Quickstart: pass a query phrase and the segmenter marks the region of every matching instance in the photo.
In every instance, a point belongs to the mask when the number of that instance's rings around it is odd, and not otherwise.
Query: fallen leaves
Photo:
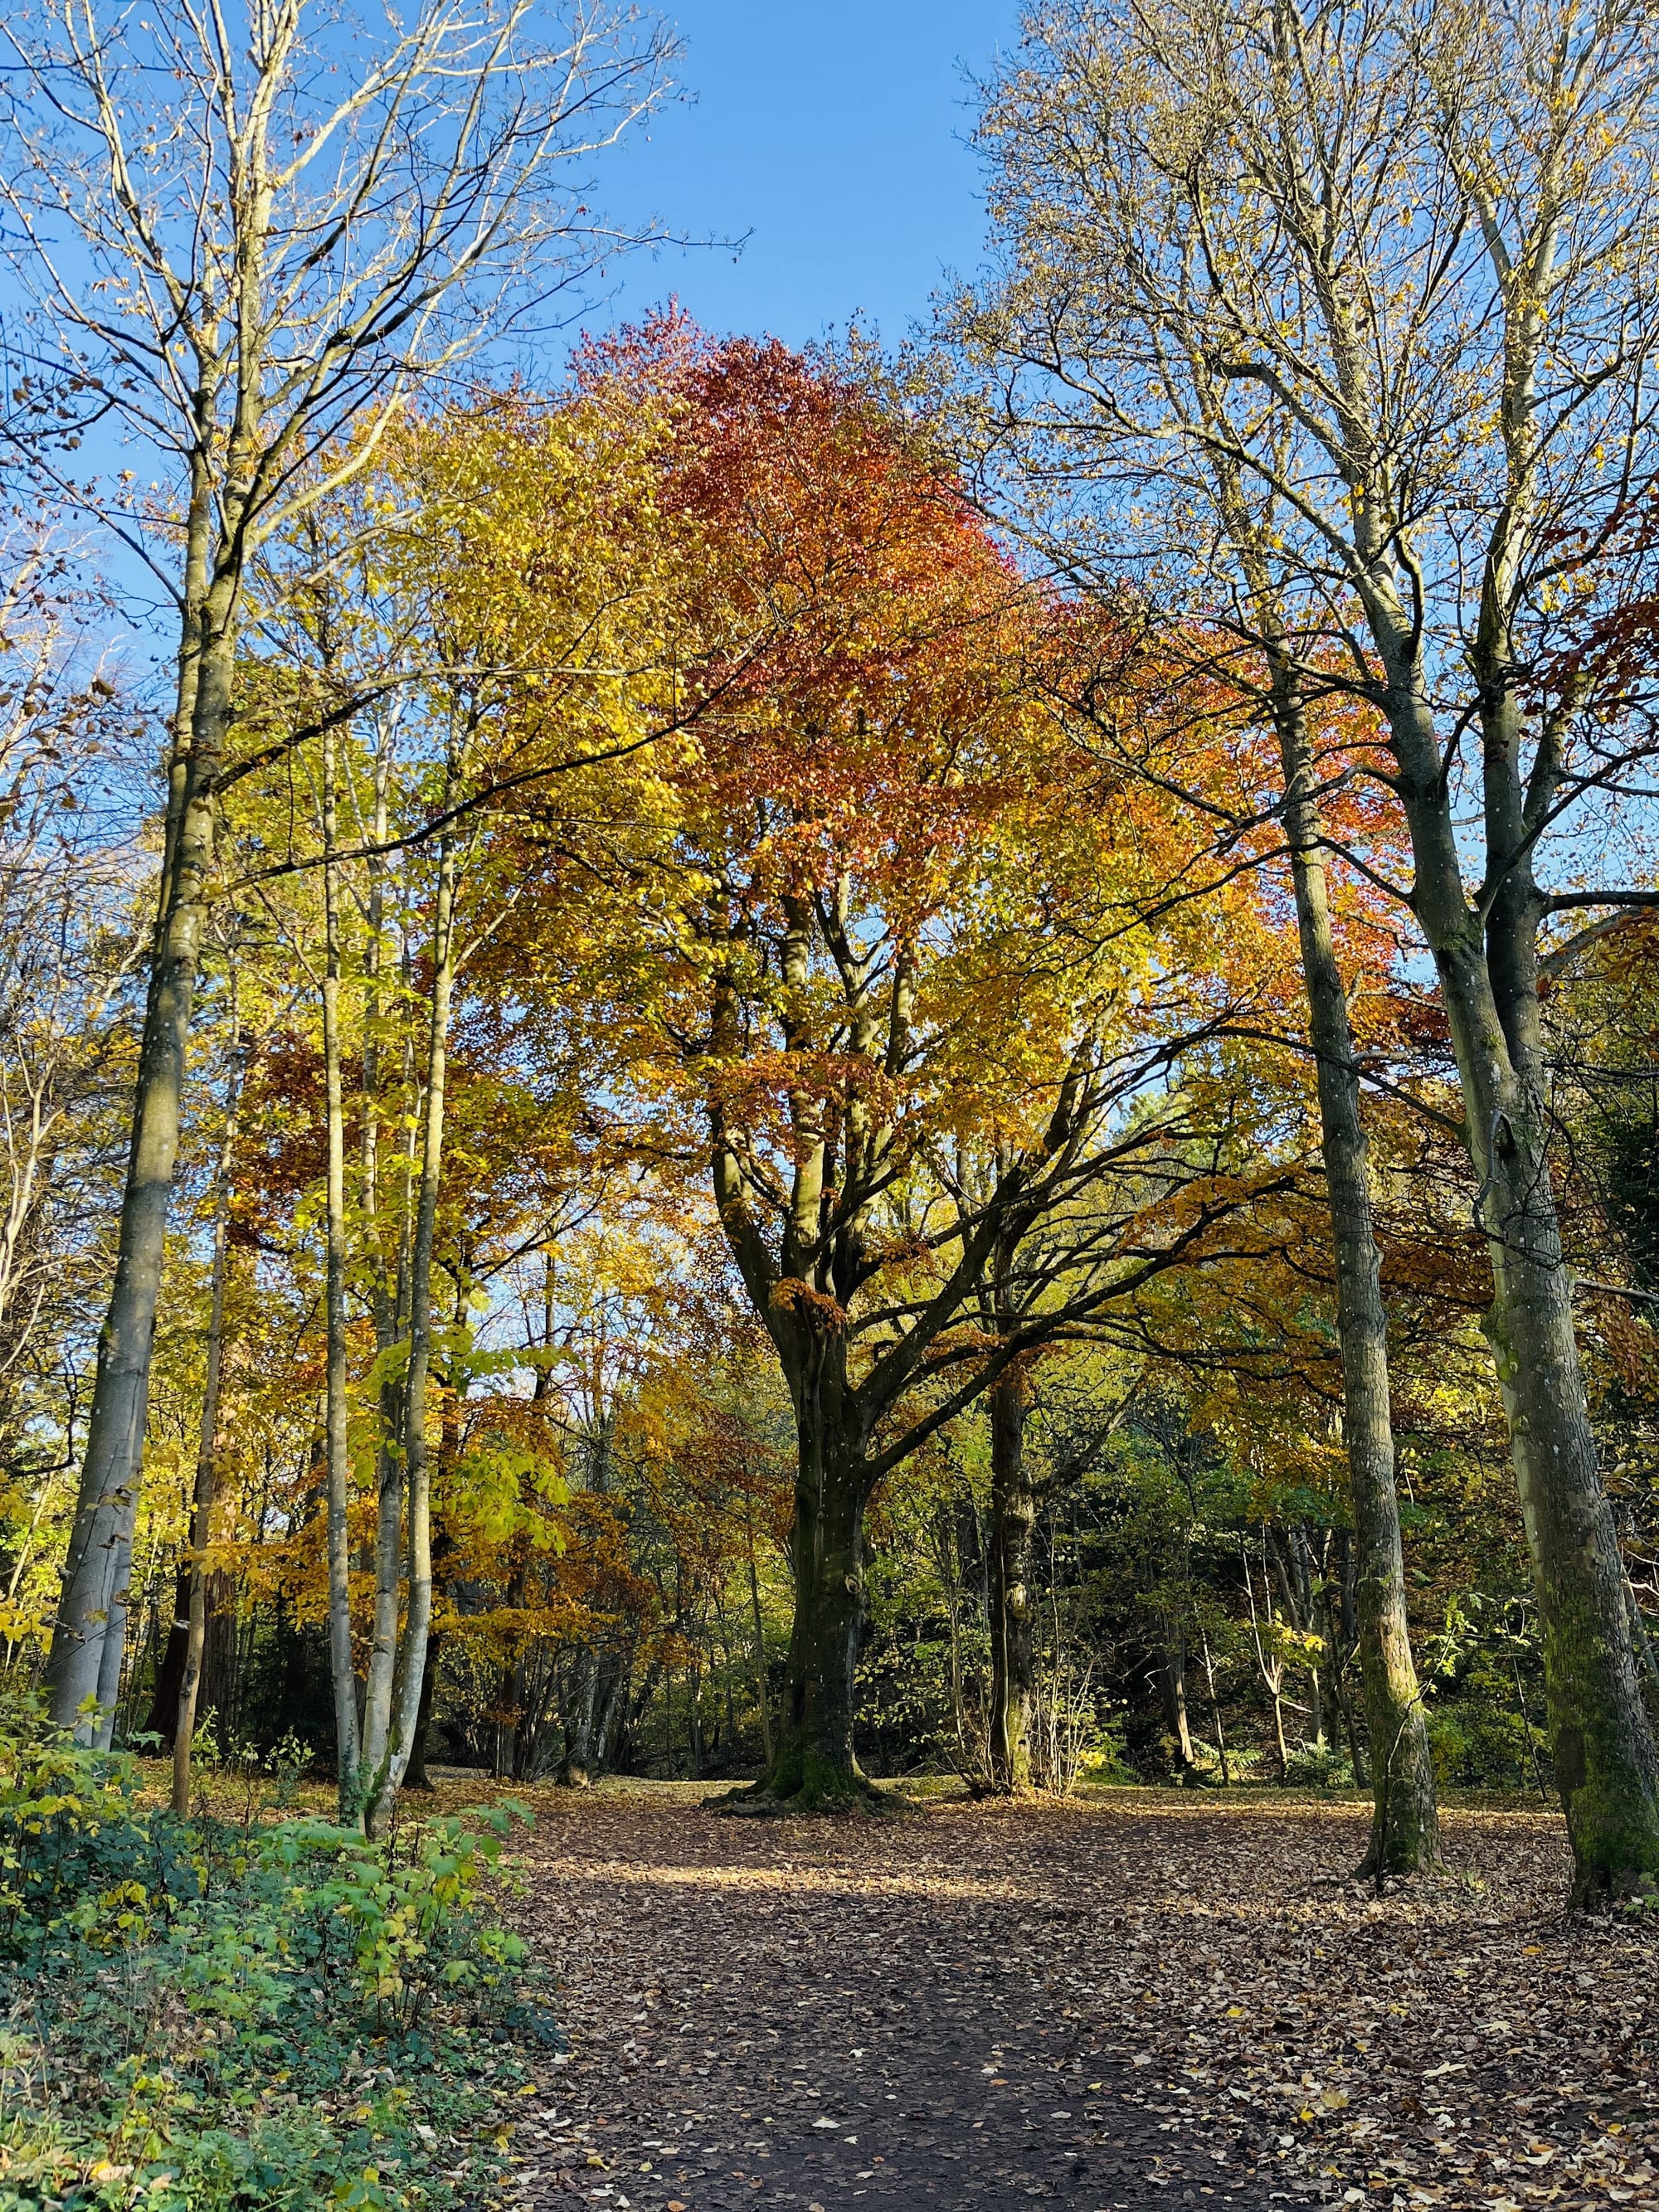
[[[1127,1797],[1092,1807],[939,1805],[902,1821],[735,1823],[710,1817],[686,1790],[665,1785],[575,1798],[549,1792],[529,1863],[533,1897],[525,1926],[560,1972],[574,2051],[534,2128],[520,2127],[520,2197],[699,2212],[785,2202],[1023,2208],[1034,2196],[1088,2208],[1269,2203],[1561,2210],[1656,2200],[1650,1939],[1626,1923],[1566,1920],[1565,1841],[1548,1815],[1449,1814],[1444,1827],[1455,1871],[1377,1899],[1337,1877],[1364,1847],[1361,1822],[1342,1808],[1164,1805]]]

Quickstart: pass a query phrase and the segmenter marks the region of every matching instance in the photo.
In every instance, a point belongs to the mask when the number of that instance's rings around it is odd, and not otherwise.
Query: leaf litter
[[[933,1803],[902,1820],[730,1821],[704,1808],[702,1787],[638,1784],[589,1793],[540,1792],[520,1924],[556,1973],[570,2052],[541,2069],[541,2098],[519,2116],[512,2187],[517,2204],[727,2212],[738,2206],[1016,2208],[1042,2199],[1108,2212],[1176,2204],[1485,2208],[1659,2206],[1651,1936],[1638,1923],[1566,1916],[1568,1858],[1561,1821],[1548,1814],[1447,1813],[1448,1874],[1373,1893],[1347,1876],[1366,1840],[1358,1808],[1163,1802],[1126,1793],[1103,1803]]]

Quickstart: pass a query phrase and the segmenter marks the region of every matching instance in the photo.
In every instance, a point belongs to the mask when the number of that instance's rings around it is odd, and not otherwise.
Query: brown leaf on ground
[[[1043,2198],[1085,2209],[1308,2203],[1520,2209],[1659,2204],[1650,1936],[1624,1922],[1569,1922],[1562,1825],[1548,1814],[1452,1813],[1443,1823],[1452,1873],[1376,1898],[1343,1876],[1364,1848],[1364,1824],[1352,1808],[1169,1803],[1126,1796],[1085,1805],[935,1805],[903,1820],[737,1822],[711,1815],[686,1786],[633,1784],[587,1795],[539,1792],[520,1922],[562,1981],[556,2004],[573,2044],[515,2133],[520,2203],[714,2212],[741,2206],[1014,2208]]]

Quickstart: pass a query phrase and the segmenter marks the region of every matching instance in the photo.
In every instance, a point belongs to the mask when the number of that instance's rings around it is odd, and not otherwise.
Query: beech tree
[[[1066,779],[1085,765],[1025,686],[1032,656],[1049,647],[1043,607],[997,551],[915,431],[845,370],[742,341],[718,349],[671,325],[621,349],[615,374],[662,384],[676,401],[659,498],[665,531],[681,535],[684,575],[673,621],[692,740],[659,762],[661,828],[614,857],[617,921],[609,1019],[639,1037],[632,1082],[701,1152],[731,1257],[787,1380],[797,1426],[793,1642],[768,1786],[791,1801],[838,1802],[862,1788],[853,1743],[854,1670],[861,1624],[863,1514],[881,1480],[1025,1353],[1199,1249],[1245,1188],[1222,1098],[1196,1107],[1167,1082],[1182,1039],[1214,1019],[1200,993],[1155,980],[1146,945],[1113,903],[1126,882],[1179,865],[1156,846],[1167,810],[1078,815]],[[1067,1227],[1027,1250],[1023,1317],[1000,1336],[976,1327],[980,1280],[999,1243],[1063,1215]],[[1032,921],[1051,905],[1066,909],[1074,933],[1051,945]],[[962,1173],[966,1150],[1000,1164],[975,1195]]]
[[[1596,1465],[1550,1171],[1549,1086],[1539,1021],[1539,934],[1557,915],[1653,900],[1645,884],[1575,880],[1600,808],[1641,781],[1645,725],[1551,672],[1582,554],[1644,501],[1656,473],[1650,383],[1656,327],[1652,12],[1635,3],[1327,5],[1317,0],[1170,0],[1125,16],[1071,1],[1035,11],[1024,53],[989,97],[984,123],[1006,280],[981,337],[1002,367],[1006,412],[1048,470],[1103,495],[1103,519],[1182,601],[1222,610],[1241,640],[1274,659],[1296,702],[1340,693],[1372,717],[1382,756],[1356,744],[1350,764],[1393,793],[1410,833],[1411,880],[1385,879],[1432,957],[1449,1021],[1493,1293],[1487,1327],[1505,1404],[1544,1630],[1551,1729],[1582,1903],[1659,1863],[1659,1762],[1639,1692],[1618,1541]],[[1351,1127],[1332,1152],[1333,1190],[1358,1194],[1361,1162]],[[1326,1024],[1327,1091],[1352,1088],[1352,1054]],[[1364,1240],[1351,1235],[1350,1316],[1365,1305]],[[1310,828],[1285,820],[1304,863]]]
[[[252,0],[242,9],[108,11],[96,0],[48,0],[7,25],[13,55],[3,193],[10,257],[35,304],[12,419],[34,465],[83,502],[162,582],[173,615],[175,676],[161,875],[118,1246],[48,1683],[54,1717],[69,1722],[95,1698],[106,1741],[120,1663],[117,1621],[136,1510],[153,1332],[204,919],[214,892],[220,804],[237,778],[307,735],[307,724],[259,732],[240,710],[236,671],[248,565],[261,546],[366,467],[408,399],[625,241],[598,224],[580,199],[586,163],[661,95],[671,46],[652,21],[579,5],[566,24],[550,22],[531,0],[429,0],[378,32],[304,0]],[[152,485],[128,473],[107,497],[71,481],[70,450],[88,434],[126,436]]]

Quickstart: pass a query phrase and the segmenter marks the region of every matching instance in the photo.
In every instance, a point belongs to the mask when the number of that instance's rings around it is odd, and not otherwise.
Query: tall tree
[[[1031,656],[1048,648],[1045,609],[998,553],[911,427],[844,369],[739,342],[718,349],[672,325],[619,349],[611,373],[675,394],[659,506],[684,546],[674,633],[695,741],[659,764],[664,829],[613,861],[615,895],[628,901],[605,994],[613,1025],[636,1038],[633,1079],[646,1106],[696,1132],[732,1263],[775,1351],[795,1412],[794,1620],[769,1785],[781,1798],[834,1803],[858,1792],[852,1690],[863,1608],[863,1515],[879,1481],[1025,1352],[1194,1251],[1237,1198],[1225,1121],[1173,1096],[1155,1109],[1183,1020],[1202,1027],[1212,1013],[1173,984],[1161,992],[1133,927],[1086,929],[1131,879],[1176,864],[1157,848],[1156,812],[1078,818],[1064,780],[1082,767],[1024,684]],[[1000,1237],[1069,1210],[1071,1230],[1045,1247],[1018,1325],[993,1341],[975,1326],[980,1279]],[[963,1146],[1000,1151],[1000,1171],[973,1197],[953,1163]],[[1056,949],[1032,921],[1057,904],[1077,931]],[[1089,1201],[1113,1176],[1118,1201]]]
[[[1393,793],[1410,831],[1412,881],[1393,887],[1436,963],[1465,1100],[1464,1131],[1495,1287],[1488,1319],[1544,1625],[1551,1730],[1582,1901],[1659,1864],[1659,1761],[1638,1685],[1617,1538],[1596,1466],[1550,1174],[1547,1074],[1539,1026],[1538,932],[1553,914],[1651,898],[1644,887],[1572,884],[1583,805],[1638,781],[1645,731],[1540,682],[1560,616],[1564,534],[1607,530],[1655,477],[1649,382],[1656,336],[1652,15],[1636,3],[1334,5],[1324,0],[1166,0],[1124,17],[1071,0],[1036,10],[1026,52],[990,99],[985,125],[1009,264],[996,349],[1020,420],[1064,475],[1116,486],[1112,523],[1188,597],[1207,598],[1259,649],[1273,645],[1217,484],[1231,473],[1258,528],[1291,668],[1311,697],[1340,690],[1373,715],[1386,752],[1353,761]]]
[[[248,564],[261,546],[366,465],[410,395],[615,246],[562,178],[659,98],[670,47],[650,21],[580,9],[568,28],[547,25],[532,0],[428,0],[379,36],[305,0],[254,0],[234,11],[106,11],[97,0],[52,0],[7,27],[15,58],[3,187],[11,256],[35,301],[23,419],[32,430],[69,415],[116,427],[167,471],[165,513],[119,494],[92,501],[105,525],[159,574],[174,612],[175,680],[161,878],[113,1287],[102,1335],[78,1505],[46,1680],[55,1717],[69,1723],[100,1692],[106,1626],[120,1613],[117,1577],[136,1515],[153,1334],[204,917],[214,890],[220,805],[228,787],[305,728],[258,732],[240,714],[236,672]],[[84,500],[62,448],[35,434],[27,459]]]

